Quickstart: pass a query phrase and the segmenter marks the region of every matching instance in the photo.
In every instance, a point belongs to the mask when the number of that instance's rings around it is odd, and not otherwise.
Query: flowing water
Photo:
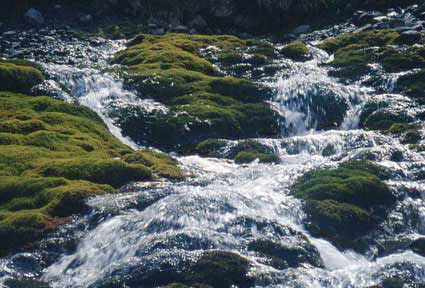
[[[267,82],[276,92],[270,103],[283,118],[281,139],[257,139],[276,150],[282,161],[275,165],[255,163],[247,165],[238,165],[228,160],[203,158],[196,156],[179,157],[182,168],[197,176],[180,184],[163,182],[137,186],[134,191],[118,195],[97,197],[88,201],[94,212],[65,227],[63,231],[77,230],[75,249],[58,252],[48,267],[37,274],[57,288],[85,287],[100,287],[108,281],[125,279],[136,273],[148,275],[157,268],[175,270],[200,256],[203,251],[216,249],[235,252],[247,257],[252,263],[250,273],[256,280],[257,287],[305,287],[348,288],[373,286],[388,276],[396,276],[417,283],[425,283],[425,259],[408,250],[381,251],[378,246],[406,239],[414,239],[425,232],[424,180],[416,175],[425,168],[425,154],[410,150],[396,139],[379,133],[358,129],[359,115],[367,101],[379,99],[394,103],[393,107],[414,115],[418,112],[410,100],[394,92],[393,82],[397,75],[388,75],[385,83],[386,95],[364,85],[362,81],[344,85],[328,75],[328,70],[320,64],[329,61],[331,56],[317,48],[313,48],[313,59],[306,62],[295,62],[285,59],[278,60],[284,69]],[[394,176],[388,183],[401,200],[388,219],[381,226],[375,240],[363,255],[350,251],[341,251],[325,240],[312,237],[303,227],[304,215],[301,202],[289,195],[289,188],[299,176],[309,170],[320,167],[335,167],[340,163],[349,159],[363,159],[372,154],[375,161],[392,169]],[[125,106],[139,106],[145,109],[167,109],[160,104],[148,99],[142,100],[134,93],[123,88],[123,83],[110,71],[104,71],[106,62],[93,64],[89,61],[84,65],[75,65],[44,63],[43,67],[50,77],[51,86],[57,87],[55,97],[86,106],[97,112],[105,121],[113,134],[125,143],[136,149],[141,148],[123,135],[112,117],[114,109]],[[272,239],[286,246],[305,247],[311,243],[319,253],[324,265],[318,268],[308,264],[283,270],[274,269],[263,259],[247,249],[248,244],[255,239]],[[343,121],[330,131],[320,131],[320,122],[332,112],[326,108],[326,101],[314,101],[320,94],[347,106]],[[2,276],[31,275],[30,271],[17,271],[16,255],[2,260]],[[111,41],[101,47],[106,59],[123,47],[121,43]],[[403,151],[404,161],[393,162],[391,156],[394,151]],[[300,237],[300,232],[308,238]]]

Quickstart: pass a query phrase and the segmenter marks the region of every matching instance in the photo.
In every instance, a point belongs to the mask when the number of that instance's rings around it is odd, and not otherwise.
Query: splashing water
[[[153,188],[141,188],[139,193],[100,196],[88,201],[95,208],[115,211],[92,230],[86,232],[74,253],[66,255],[46,269],[42,278],[52,283],[53,287],[70,288],[102,287],[104,281],[153,270],[166,264],[178,269],[182,264],[195,259],[205,250],[218,249],[238,253],[249,259],[252,264],[250,273],[256,277],[258,287],[362,288],[375,285],[398,266],[405,265],[410,277],[417,282],[425,282],[425,259],[409,251],[380,257],[360,255],[352,251],[341,252],[329,242],[310,236],[303,226],[305,217],[301,202],[289,194],[289,188],[299,176],[312,169],[326,167],[336,167],[340,162],[372,153],[381,164],[399,168],[400,180],[389,183],[392,187],[407,186],[404,181],[413,177],[409,167],[425,162],[424,154],[406,151],[410,163],[396,163],[390,160],[394,148],[406,150],[398,141],[380,134],[357,129],[360,115],[367,99],[383,97],[361,83],[346,85],[329,76],[323,64],[331,58],[323,51],[311,46],[313,59],[304,63],[282,60],[282,65],[289,68],[281,73],[276,81],[270,84],[278,91],[271,104],[285,119],[282,125],[283,134],[291,137],[280,139],[256,139],[277,149],[282,162],[276,166],[257,163],[241,166],[227,160],[201,158],[197,156],[179,157],[182,168],[197,177],[182,184],[164,183]],[[78,68],[67,65],[42,64],[58,88],[59,98],[88,107],[99,114],[115,136],[135,149],[140,148],[121,133],[110,112],[117,107],[137,105],[147,109],[167,109],[153,100],[142,100],[134,93],[125,89],[122,82],[100,68]],[[311,243],[318,251],[325,267],[314,267],[308,264],[284,270],[272,268],[253,252],[248,251],[247,246],[252,240],[266,238],[295,246]],[[325,107],[329,99],[346,107],[341,120],[334,126],[335,130],[320,132],[321,123],[333,112]],[[400,205],[401,210],[408,208],[421,214],[422,224],[414,228],[407,227],[399,234],[408,237],[424,231],[423,201],[413,202],[405,199]],[[153,199],[148,207],[137,205],[149,194]],[[414,188],[425,195],[425,189],[422,181]],[[393,97],[400,101],[400,95],[387,95],[385,99]],[[403,220],[396,210],[392,217]],[[302,233],[307,239],[299,238],[297,233]],[[113,48],[109,53],[117,52]]]

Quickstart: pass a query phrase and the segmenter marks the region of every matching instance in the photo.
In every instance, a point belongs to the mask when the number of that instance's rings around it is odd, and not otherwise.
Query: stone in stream
[[[45,21],[43,16],[39,10],[32,8],[31,8],[25,13],[24,18],[28,24],[35,25],[40,25],[44,24],[44,20]]]

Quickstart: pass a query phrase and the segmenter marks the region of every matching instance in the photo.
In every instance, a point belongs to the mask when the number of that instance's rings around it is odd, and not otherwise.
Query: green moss
[[[300,42],[294,42],[289,44],[282,48],[281,53],[285,56],[292,59],[297,60],[309,59],[308,58],[310,51],[310,50],[304,43]]]
[[[39,70],[31,66],[27,65],[19,65],[22,64],[28,64],[23,62],[13,62],[2,60],[0,62],[0,91],[10,91],[24,93],[29,93],[32,87],[40,83],[45,79]]]
[[[393,30],[373,30],[364,32],[347,34],[336,38],[328,39],[318,46],[330,53],[334,53],[334,60],[328,64],[340,69],[332,72],[332,75],[339,77],[354,78],[364,75],[369,71],[368,64],[377,63],[381,64],[385,71],[391,73],[405,71],[417,68],[425,68],[424,48],[413,45],[400,47],[395,45],[395,40],[399,37],[399,33]]]
[[[134,151],[124,145],[109,132],[107,127],[95,113],[84,107],[71,105],[45,97],[33,97],[0,91],[0,238],[9,240],[0,241],[0,253],[4,253],[9,249],[18,247],[36,240],[45,233],[55,228],[63,222],[62,218],[83,211],[87,197],[115,192],[115,188],[132,181],[153,179],[152,170],[157,174],[177,175],[180,171],[176,162],[159,153],[145,152],[158,161],[153,165],[146,163],[130,163],[117,159]]]
[[[248,260],[236,254],[228,252],[218,251],[213,251],[209,252],[205,252],[190,270],[186,278],[188,283],[194,284],[195,283],[210,285],[211,287],[222,288],[229,288],[235,285],[239,287],[248,287],[252,285],[253,281],[247,274],[250,266]]]
[[[236,164],[250,163],[257,159],[258,159],[260,163],[280,163],[280,158],[275,155],[270,155],[258,153],[248,152],[242,151],[244,152],[239,152],[234,159]]]
[[[292,194],[296,197],[306,201],[305,209],[308,215],[308,219],[309,223],[308,228],[311,233],[325,238],[342,248],[353,248],[356,239],[362,236],[378,224],[378,219],[382,219],[385,215],[385,209],[389,209],[395,202],[395,198],[385,183],[379,177],[383,176],[376,167],[369,169],[358,170],[359,162],[352,162],[346,165],[348,168],[342,167],[337,169],[325,170],[316,170],[308,173],[301,177],[292,188]]]
[[[217,139],[208,139],[198,144],[195,150],[196,153],[207,157],[215,157],[219,158],[221,156],[220,151],[221,150],[227,146],[226,141]]]
[[[406,94],[407,95],[417,100],[422,104],[424,104],[425,102],[425,81],[422,80],[425,79],[425,69],[423,69],[417,72],[407,74],[400,77],[397,83],[397,84]]]
[[[143,95],[147,95],[165,104],[170,108],[170,112],[166,114],[149,115],[132,110],[120,112],[119,117],[124,133],[142,144],[150,145],[164,149],[191,149],[197,144],[209,138],[237,139],[257,135],[274,135],[278,132],[276,115],[264,101],[271,96],[268,90],[247,80],[230,77],[223,77],[212,64],[212,60],[201,55],[201,49],[215,45],[220,51],[221,60],[229,65],[241,59],[243,51],[256,57],[268,57],[270,44],[259,41],[245,41],[232,36],[210,36],[175,34],[168,34],[163,36],[139,35],[131,41],[128,49],[119,53],[113,62],[126,65],[128,75],[126,83]]]
[[[361,47],[366,47],[383,46],[387,45],[392,44],[395,39],[399,36],[399,33],[393,30],[373,30],[357,33],[352,33],[341,36],[336,38],[332,38],[328,39],[321,43],[318,47],[330,53],[334,53],[340,49],[347,46],[355,44]]]
[[[389,129],[388,131],[392,134],[399,134],[404,133],[410,130],[414,130],[418,128],[418,126],[414,124],[402,123],[394,123]]]
[[[85,180],[97,183],[110,185],[117,188],[131,181],[144,181],[142,180],[152,179],[151,170],[144,165],[128,164],[122,160],[110,159],[106,160],[93,158],[86,158],[80,159],[51,160],[45,162],[47,163],[38,164],[36,168],[39,172],[40,175],[47,177],[63,177],[72,180]]]
[[[171,157],[165,154],[147,150],[145,151],[141,151],[125,155],[123,158],[124,161],[131,164],[140,164],[150,168],[155,173],[162,177],[174,180],[181,180],[185,178],[185,176],[181,169],[177,167],[177,161]]]

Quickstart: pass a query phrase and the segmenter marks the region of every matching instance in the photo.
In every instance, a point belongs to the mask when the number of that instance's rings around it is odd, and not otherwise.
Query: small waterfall
[[[328,68],[323,65],[331,59],[329,55],[324,51],[314,47],[310,47],[313,59],[306,62],[294,62],[286,59],[285,64],[289,66],[289,72],[284,70],[275,85],[277,93],[272,102],[273,107],[286,119],[283,124],[284,128],[284,134],[289,135],[302,135],[313,132],[321,127],[328,117],[332,117],[336,107],[330,107],[334,105],[342,111],[341,119],[341,123],[328,123],[337,128],[341,125],[341,129],[354,129],[358,127],[358,123],[359,111],[361,111],[361,104],[374,89],[358,85],[345,85],[328,75]]]

